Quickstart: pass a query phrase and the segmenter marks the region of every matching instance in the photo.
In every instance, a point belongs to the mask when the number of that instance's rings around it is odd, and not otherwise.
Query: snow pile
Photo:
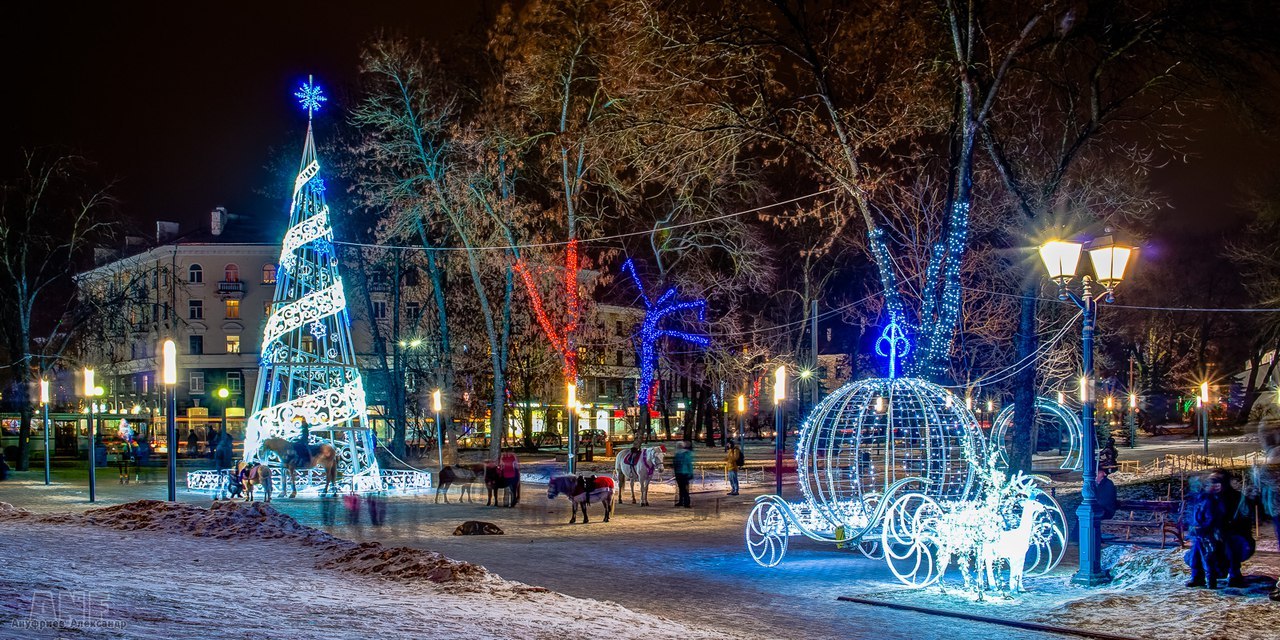
[[[489,576],[488,572],[478,565],[452,560],[438,553],[405,547],[389,548],[377,542],[365,542],[348,548],[323,560],[317,565],[321,568],[336,569],[363,575],[374,575],[400,581],[426,580],[431,582],[440,583],[480,580]]]
[[[319,548],[317,567],[338,569],[364,575],[371,574],[403,581],[425,580],[436,583],[484,580],[491,575],[483,567],[450,559],[440,554],[405,547],[389,548],[375,542],[357,543],[337,538],[325,532],[301,524],[291,516],[281,513],[268,504],[220,501],[207,508],[186,504],[152,500],[143,500],[114,506],[89,510],[81,514],[55,514],[39,516],[0,502],[0,521],[11,518],[51,524],[92,525],[127,531],[141,530],[231,540],[284,539]]]
[[[1183,549],[1170,549],[1166,550],[1146,548],[1130,545],[1108,545],[1103,548],[1101,562],[1109,571],[1113,579],[1109,588],[1116,590],[1135,590],[1154,584],[1175,584],[1180,580],[1185,581],[1189,572],[1182,559]]]

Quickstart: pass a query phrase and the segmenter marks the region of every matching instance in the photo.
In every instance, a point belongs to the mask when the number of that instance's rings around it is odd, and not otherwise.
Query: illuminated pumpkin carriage
[[[802,427],[796,446],[798,480],[805,499],[790,503],[774,495],[761,496],[749,516],[746,531],[747,548],[756,562],[769,568],[778,564],[785,554],[789,537],[796,535],[856,548],[870,558],[883,558],[897,578],[909,585],[922,588],[936,582],[952,562],[962,568],[967,586],[996,586],[991,570],[1008,563],[1010,587],[1021,588],[1021,575],[1040,575],[1056,567],[1065,550],[1066,521],[1060,506],[1028,476],[1008,477],[998,469],[977,421],[961,399],[940,386],[918,379],[889,377],[852,382],[833,392],[815,408]]]

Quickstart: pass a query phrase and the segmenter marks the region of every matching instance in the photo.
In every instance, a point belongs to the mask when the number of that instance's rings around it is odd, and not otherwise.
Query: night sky
[[[105,177],[118,177],[123,213],[146,231],[155,219],[180,220],[184,226],[202,221],[212,207],[221,205],[242,216],[283,215],[285,193],[270,199],[259,193],[272,182],[265,167],[273,153],[293,153],[299,142],[304,121],[290,93],[311,72],[334,98],[328,105],[341,108],[344,88],[354,85],[360,44],[377,31],[385,29],[444,42],[476,31],[496,2],[341,3],[337,2],[103,3],[55,3],[7,5],[3,10],[0,41],[6,62],[9,117],[2,119],[7,162],[13,162],[18,148],[44,144],[68,144],[98,161]],[[1174,163],[1156,173],[1153,183],[1169,196],[1174,209],[1161,216],[1164,232],[1182,236],[1217,235],[1236,225],[1240,215],[1232,211],[1240,185],[1276,147],[1274,141],[1235,126],[1229,114],[1195,115],[1196,140],[1189,148],[1196,156],[1188,164]]]
[[[2,119],[6,162],[12,162],[19,149],[48,144],[69,145],[97,161],[104,176],[118,178],[123,213],[146,231],[155,219],[180,220],[184,226],[204,220],[211,208],[221,205],[240,215],[286,215],[288,193],[271,200],[258,194],[272,182],[265,167],[273,150],[299,154],[306,120],[291,94],[310,72],[334,99],[356,82],[359,46],[379,29],[444,41],[477,28],[484,4],[477,2],[430,2],[380,3],[276,2],[11,3],[0,11],[0,43],[6,63],[7,117]],[[326,117],[338,116],[338,109],[328,109]]]

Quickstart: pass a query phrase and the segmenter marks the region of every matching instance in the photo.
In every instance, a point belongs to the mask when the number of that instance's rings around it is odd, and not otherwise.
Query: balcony
[[[234,299],[238,300],[243,299],[245,292],[245,283],[241,281],[219,281],[217,284],[217,294],[224,299]]]

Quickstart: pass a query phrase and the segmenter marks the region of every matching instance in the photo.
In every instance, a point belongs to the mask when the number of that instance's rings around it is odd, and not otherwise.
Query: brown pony
[[[332,486],[335,495],[339,494],[336,482],[337,456],[336,448],[327,442],[316,445],[310,445],[308,449],[311,457],[310,462],[310,468],[318,466],[324,468],[326,481],[320,495],[326,495]],[[282,438],[275,437],[264,440],[261,447],[276,454],[284,466],[286,472],[281,483],[291,487],[290,498],[296,497],[296,463],[292,454],[293,450],[293,443]]]
[[[261,463],[250,463],[239,471],[241,481],[245,491],[245,502],[253,501],[255,486],[262,486],[265,494],[265,502],[269,503],[272,497],[273,487],[273,482],[270,468],[266,465]]]

